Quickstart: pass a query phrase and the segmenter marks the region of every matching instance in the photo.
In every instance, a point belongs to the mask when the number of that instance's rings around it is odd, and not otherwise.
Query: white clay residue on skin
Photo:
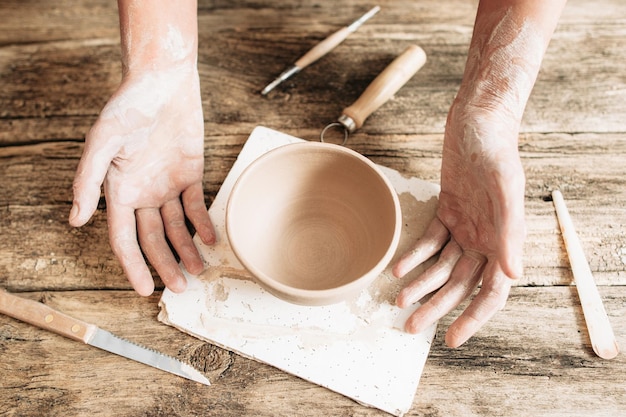
[[[197,76],[187,67],[178,67],[167,71],[146,73],[137,78],[103,109],[99,118],[108,123],[114,121],[124,128],[129,130],[129,136],[133,137],[137,147],[145,146],[138,138],[148,138],[158,122],[160,114],[186,83],[198,83],[197,79],[190,79]],[[179,143],[184,154],[198,154],[201,150],[196,149],[195,142],[184,140],[175,140],[171,143]],[[201,103],[193,109],[193,118],[188,115],[189,120],[195,120],[196,126],[202,126],[203,120]]]
[[[510,10],[501,17],[495,16],[499,21],[487,39],[479,39],[470,48],[467,65],[472,74],[471,79],[469,104],[476,107],[489,108],[494,100],[498,102],[518,120],[520,119],[536,78],[547,42],[541,35],[539,30],[530,21],[516,22]]]
[[[151,20],[142,16],[142,10],[144,6],[133,1],[129,3],[126,9],[127,15],[123,17],[124,21],[120,22],[122,31],[121,35],[123,48],[122,61],[125,73],[129,70],[137,69],[142,71],[148,68],[156,69],[164,63],[171,64],[187,62],[195,65],[196,59],[195,47],[196,39],[188,28],[179,23],[178,27],[171,23],[166,25],[159,20]],[[172,17],[173,21],[178,21]]]
[[[466,84],[461,87],[457,100],[465,105],[461,106],[464,132],[458,132],[465,140],[467,154],[473,158],[480,154],[493,159],[503,147],[510,147],[505,138],[510,137],[512,133],[501,130],[514,128],[519,125],[528,99],[532,90],[547,44],[539,29],[530,21],[517,22],[510,9],[503,13],[499,12],[481,19],[475,24],[494,27],[488,36],[478,37],[472,44],[469,50],[465,76]],[[493,117],[491,111],[496,111],[497,117]]]
[[[178,183],[194,182],[197,172],[201,172],[203,145],[203,124],[202,109],[199,97],[199,83],[197,71],[187,65],[179,65],[166,71],[154,71],[135,76],[123,85],[105,107],[101,113],[98,124],[99,134],[108,137],[105,145],[96,151],[102,154],[101,160],[112,160],[121,172],[111,171],[109,180],[114,180],[121,173],[134,176],[134,182],[124,181],[124,192],[117,196],[116,200],[125,205],[134,205],[137,199],[149,189],[155,200],[169,198],[166,191],[178,188]],[[175,157],[189,160],[179,169],[176,179],[162,173],[176,163]],[[184,118],[185,123],[179,127],[167,121],[172,118],[179,119]],[[172,109],[177,110],[174,104],[183,101],[183,109],[171,114]],[[198,163],[190,164],[190,160],[198,159]],[[197,103],[189,101],[196,99]]]
[[[186,58],[191,54],[192,50],[192,45],[187,45],[180,31],[171,25],[168,25],[168,30],[166,36],[162,39],[163,45],[163,49],[169,53],[172,58],[176,61],[182,60]]]
[[[183,68],[176,68],[171,70],[165,71],[145,73],[135,79],[129,87],[122,90],[120,95],[113,100],[112,103],[104,108],[101,114],[102,119],[114,118],[124,126],[136,126],[136,121],[131,118],[130,111],[136,111],[147,118],[151,119],[157,116],[159,111],[173,98],[186,77],[190,75],[190,71]]]

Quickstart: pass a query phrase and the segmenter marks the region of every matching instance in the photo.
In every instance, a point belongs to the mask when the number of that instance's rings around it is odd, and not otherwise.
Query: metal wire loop
[[[343,146],[345,146],[348,140],[349,134],[348,128],[347,130],[344,125],[338,122],[334,122],[329,124],[321,131],[320,137],[320,141],[325,143],[324,137],[326,133],[329,129],[337,127],[342,129],[344,134],[344,138],[341,144]]]

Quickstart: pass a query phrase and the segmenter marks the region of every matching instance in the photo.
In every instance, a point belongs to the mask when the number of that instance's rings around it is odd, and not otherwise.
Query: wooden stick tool
[[[340,29],[329,36],[316,45],[301,57],[291,66],[284,71],[273,81],[264,88],[261,92],[262,95],[266,95],[281,83],[316,61],[328,53],[336,47],[380,10],[380,6],[376,6],[350,24]]]
[[[596,286],[591,270],[587,261],[561,192],[555,189],[552,193],[553,201],[574,277],[588,331],[594,352],[603,359],[611,359],[617,356],[619,352],[619,348],[600,295]]]

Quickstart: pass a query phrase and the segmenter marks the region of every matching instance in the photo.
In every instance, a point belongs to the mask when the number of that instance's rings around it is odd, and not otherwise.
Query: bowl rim
[[[397,191],[389,179],[375,163],[363,155],[345,146],[331,143],[306,141],[282,145],[268,151],[258,157],[246,166],[234,183],[228,198],[225,213],[225,226],[229,246],[243,267],[251,274],[253,279],[265,289],[280,299],[296,304],[305,305],[329,305],[345,300],[350,293],[359,289],[364,289],[368,286],[384,271],[397,251],[401,235],[402,225],[402,218],[401,207]],[[374,172],[382,181],[393,203],[395,217],[394,230],[388,248],[376,264],[360,277],[352,281],[332,289],[314,290],[298,288],[283,284],[257,268],[233,243],[231,207],[237,195],[241,185],[255,170],[264,160],[277,157],[282,154],[295,151],[296,147],[302,148],[299,152],[318,149],[334,152],[340,152],[358,160]]]

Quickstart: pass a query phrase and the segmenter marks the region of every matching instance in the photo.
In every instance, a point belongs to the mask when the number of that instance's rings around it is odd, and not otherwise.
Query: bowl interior
[[[232,248],[238,258],[253,275],[267,285],[275,285],[304,290],[328,290],[346,285],[360,278],[381,263],[388,254],[398,230],[399,208],[394,190],[370,161],[353,151],[337,145],[310,142],[283,146],[264,155],[252,163],[242,174],[233,188],[227,210],[227,231]]]

